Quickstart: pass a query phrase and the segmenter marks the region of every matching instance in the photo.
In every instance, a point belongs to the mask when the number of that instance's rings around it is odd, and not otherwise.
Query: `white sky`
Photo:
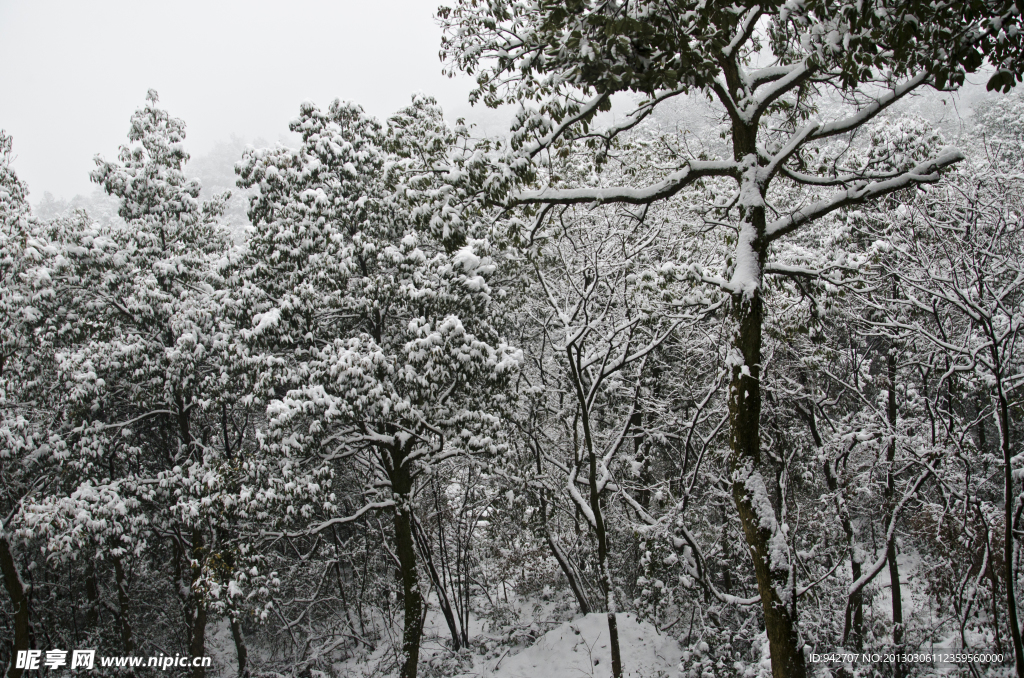
[[[95,186],[87,180],[97,153],[112,159],[126,139],[131,113],[143,104],[148,88],[159,91],[161,105],[188,124],[186,147],[195,159],[235,134],[250,143],[259,138],[271,143],[288,136],[287,124],[297,113],[300,102],[309,99],[325,108],[334,98],[351,99],[382,120],[407,103],[412,92],[425,92],[438,98],[450,120],[462,116],[480,125],[481,134],[500,134],[507,130],[511,113],[469,106],[470,77],[445,78],[438,56],[441,32],[433,17],[440,0],[245,0],[0,0],[0,128],[14,136],[15,169],[30,188],[30,201],[37,204],[47,190],[60,199],[93,192]]]
[[[194,159],[234,133],[250,141],[258,137],[272,141],[282,138],[301,101],[311,99],[324,108],[335,98],[355,101],[382,120],[407,103],[413,91],[436,96],[451,119],[461,116],[484,124],[486,132],[499,133],[503,117],[480,107],[471,110],[466,99],[473,83],[468,77],[446,78],[438,57],[441,33],[432,16],[441,0],[291,0],[287,3],[256,0],[97,1],[0,0],[0,127],[14,137],[15,170],[29,185],[31,202],[38,202],[46,191],[65,198],[93,192],[88,177],[96,153],[113,158],[126,139],[131,113],[143,104],[147,89],[156,88],[162,106],[188,123],[186,146]]]

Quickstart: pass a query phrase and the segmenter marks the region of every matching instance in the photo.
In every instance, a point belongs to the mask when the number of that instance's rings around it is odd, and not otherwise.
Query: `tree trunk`
[[[548,506],[545,487],[541,487],[539,491],[539,498],[541,506],[541,519],[547,544],[566,578],[579,606],[581,614],[589,614],[592,610],[592,606],[580,581],[577,572],[558,544],[551,532],[548,521]],[[540,447],[534,442],[534,447],[538,478],[543,474],[542,456]]]
[[[760,453],[759,422],[761,401],[760,382],[762,303],[758,273],[758,285],[753,291],[736,295],[733,301],[733,312],[737,327],[731,355],[732,375],[729,390],[730,441],[729,472],[733,482],[732,493],[751,554],[763,609],[774,678],[804,678],[806,670],[797,627],[795,599],[784,601],[779,592],[789,589],[791,575],[788,563],[781,560],[780,540],[784,544],[785,537],[778,524],[760,472]],[[754,212],[752,227],[759,232],[764,231],[764,214],[762,208]],[[748,256],[756,254],[762,259],[759,249],[751,246]],[[790,589],[785,597],[796,598]]]
[[[863,645],[863,586],[848,597],[844,619],[843,646],[857,650],[861,650]],[[841,496],[837,494],[837,509],[843,529],[846,534],[851,558],[851,582],[856,582],[860,579],[862,571],[862,559],[853,526],[847,507]],[[827,484],[830,491],[834,493],[840,492],[837,475],[830,459],[824,461]]]
[[[997,400],[1001,449],[1004,463],[1004,561],[1007,595],[1007,620],[1014,651],[1016,671],[1018,678],[1024,678],[1024,648],[1021,637],[1015,591],[1015,573],[1013,553],[1013,518],[1014,492],[1011,460],[1013,455],[1010,442],[1009,417],[1009,406],[1003,389],[1001,380],[997,380]]]
[[[238,678],[245,678],[249,675],[246,667],[247,661],[247,649],[239,620],[233,610],[230,620],[230,625],[236,651],[236,655],[238,666]]]
[[[396,546],[396,554],[399,560],[403,591],[404,621],[402,649],[403,654],[400,678],[416,678],[421,635],[423,606],[419,587],[413,530],[413,519],[411,502],[412,484],[410,470],[405,462],[404,453],[396,442],[392,457],[392,467],[390,471],[393,492],[398,502],[394,514],[394,523]]]
[[[852,644],[852,648],[859,651],[863,649],[863,640],[864,636],[863,627],[864,622],[863,607],[863,587],[849,597],[846,614],[843,645]],[[859,556],[851,553],[851,581],[855,582],[859,580],[861,576],[862,564],[859,560]]]
[[[998,576],[990,560],[988,567],[987,575],[989,579],[992,590],[992,623],[995,640],[995,646],[996,652],[1001,654],[1003,650],[1000,632],[999,607]]]
[[[369,571],[369,558],[364,555],[363,566],[363,573],[358,594],[357,607],[357,614],[360,624],[360,633],[363,638],[368,637],[365,628],[365,623],[363,611],[363,602],[365,594]],[[356,571],[356,567],[354,559],[350,559],[350,565],[353,572],[353,577],[355,577]],[[371,627],[376,635],[376,628],[373,624]],[[371,649],[375,646],[371,644]]]
[[[190,650],[191,657],[195,660],[205,655],[205,632],[207,621],[207,606],[205,601],[201,600],[196,600],[195,615],[193,624],[192,639]],[[205,678],[206,674],[205,667],[200,665],[193,667],[192,674],[193,678]]]
[[[190,558],[192,571],[189,591],[193,606],[193,611],[189,642],[189,651],[193,660],[205,656],[205,634],[208,617],[207,602],[198,590],[205,557],[205,548],[203,532],[200,528],[192,527],[191,532],[192,541]],[[196,451],[190,425],[190,411],[179,397],[177,404],[178,441],[185,452],[186,458],[192,458],[192,454]],[[206,674],[205,666],[193,666],[192,678],[205,678]]]
[[[422,558],[426,566],[431,580],[438,594],[438,603],[450,632],[452,639],[452,648],[456,653],[461,649],[462,645],[454,612],[447,594],[445,583],[435,567],[432,554],[421,525],[418,521],[413,519],[413,531],[416,543],[420,550]]]
[[[589,476],[589,501],[598,547],[598,555],[599,577],[605,598],[611,655],[613,678],[622,678],[622,663],[617,629],[616,608],[614,585],[607,560],[608,554],[608,544],[607,533],[603,515],[601,497],[598,487],[598,478],[597,457],[594,447],[593,433],[591,429],[587,401],[583,394],[581,375],[576,371],[573,379],[579,404],[582,409],[581,421],[583,428],[585,449],[587,453]],[[568,355],[571,364],[573,356],[570,351]]]
[[[897,561],[897,551],[894,537],[889,543],[887,557],[891,583],[893,626],[893,645],[897,658],[894,664],[894,678],[900,678],[903,674],[902,666],[898,658],[902,651],[904,636],[904,624],[902,610],[901,584]]]
[[[638,409],[631,415],[629,427],[634,436],[634,458],[640,465],[640,480],[642,485],[636,495],[637,501],[645,510],[649,510],[651,497],[650,484],[651,464],[644,446],[643,417],[643,411]]]
[[[887,417],[891,436],[887,451],[887,481],[885,493],[886,506],[891,520],[895,520],[891,513],[895,510],[895,489],[894,466],[896,447],[897,408],[896,403],[896,357],[891,345],[886,354],[888,384],[887,403]],[[898,658],[902,651],[904,632],[904,625],[902,611],[902,597],[901,584],[897,560],[896,536],[887,545],[887,559],[890,576],[893,624],[893,644],[897,659],[893,666],[895,678],[900,678],[904,673]]]
[[[125,655],[132,655],[134,648],[132,636],[132,628],[129,614],[130,606],[130,601],[127,590],[127,585],[122,562],[120,558],[112,558],[115,571],[115,581],[117,592],[119,607],[119,619],[123,651]]]
[[[593,608],[580,581],[577,574],[550,532],[545,522],[545,537],[551,551],[568,581],[570,587],[577,601],[581,614],[589,614]]]
[[[608,542],[606,528],[603,518],[600,496],[597,490],[597,478],[596,455],[591,449],[590,460],[591,509],[594,515],[598,548],[599,572],[603,591],[605,595],[613,678],[622,678],[622,666],[617,627],[615,594],[613,581],[608,562]]]
[[[862,564],[862,557],[847,505],[839,487],[838,474],[834,460],[826,458],[824,462],[824,470],[827,486],[831,492],[835,494],[837,512],[847,538],[851,561],[851,582],[856,582],[861,578]],[[863,646],[863,586],[848,597],[844,618],[843,645],[859,651]],[[817,448],[821,448],[823,443],[816,426],[813,410],[806,412],[798,408],[798,412],[807,420]]]
[[[202,574],[202,569],[204,542],[201,530],[193,528],[192,533],[193,566],[191,593],[194,601],[194,613],[191,636],[190,655],[194,659],[205,656],[205,633],[207,622],[207,603],[203,596],[197,592],[198,586],[198,581]],[[193,666],[192,678],[205,678],[206,674],[205,666]]]
[[[722,520],[722,555],[720,565],[722,572],[722,584],[724,592],[732,594],[732,584],[733,586],[731,566],[733,557],[729,532],[729,523],[727,517],[723,515]]]
[[[763,313],[762,285],[768,249],[764,196],[768,180],[761,177],[758,159],[758,120],[732,119],[733,155],[741,167],[738,183],[737,205],[740,211],[731,282],[735,288],[732,300],[732,312],[735,330],[727,363],[731,368],[729,399],[730,452],[728,463],[733,497],[752,559],[764,616],[774,678],[805,678],[806,670],[796,617],[795,574],[790,563],[786,535],[779,524],[760,471],[760,421],[761,401],[760,378]],[[726,61],[723,74],[730,91],[739,92],[743,87],[735,62]]]
[[[191,647],[193,627],[192,620],[194,616],[193,609],[193,598],[190,593],[191,589],[190,583],[186,581],[182,562],[187,549],[180,539],[174,537],[171,541],[172,549],[173,576],[172,578],[174,591],[178,594],[182,607],[183,618],[187,621],[185,625],[186,645]]]
[[[96,627],[99,623],[99,616],[100,596],[99,587],[94,565],[91,563],[87,566],[86,575],[86,594],[88,602],[88,607],[86,615],[86,624],[91,629]]]
[[[0,527],[0,567],[4,580],[5,587],[10,597],[14,613],[13,617],[14,627],[14,641],[11,647],[11,661],[8,672],[8,678],[20,678],[25,670],[17,668],[15,660],[19,651],[24,651],[34,648],[34,636],[30,618],[29,600],[10,547],[10,543]]]

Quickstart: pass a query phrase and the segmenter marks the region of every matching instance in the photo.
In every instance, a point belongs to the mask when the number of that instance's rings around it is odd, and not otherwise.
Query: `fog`
[[[336,97],[358,102],[372,114],[384,118],[405,104],[414,91],[435,95],[451,119],[463,116],[496,133],[500,116],[479,107],[471,110],[466,99],[473,81],[465,76],[453,79],[443,76],[438,55],[441,33],[433,17],[439,0],[377,0],[373,2],[292,0],[288,4],[256,1],[94,2],[0,0],[0,127],[14,136],[15,170],[29,184],[33,204],[47,192],[66,198],[94,191],[88,177],[96,153],[112,158],[126,138],[131,113],[143,103],[148,88],[158,90],[162,106],[188,123],[187,147],[195,159],[233,137],[274,141],[288,138],[287,124],[305,99],[325,106]]]
[[[373,2],[304,0],[282,3],[230,0],[183,0],[173,3],[114,1],[93,2],[0,0],[0,128],[14,136],[15,170],[29,184],[31,203],[38,205],[48,191],[57,199],[92,194],[96,187],[87,179],[96,153],[112,158],[126,138],[131,113],[143,104],[147,89],[158,90],[162,106],[188,123],[187,148],[197,162],[212,153],[217,163],[193,163],[206,184],[230,189],[231,157],[248,143],[291,142],[287,126],[303,100],[311,100],[325,108],[335,97],[354,101],[382,119],[407,103],[412,92],[425,92],[438,98],[450,120],[462,116],[478,125],[482,134],[498,134],[507,130],[510,113],[469,106],[470,76],[445,77],[438,55],[442,33],[433,16],[441,0],[377,0]],[[962,96],[930,95],[925,106],[912,111],[937,120],[958,118],[973,99],[985,96],[983,86],[968,87]]]

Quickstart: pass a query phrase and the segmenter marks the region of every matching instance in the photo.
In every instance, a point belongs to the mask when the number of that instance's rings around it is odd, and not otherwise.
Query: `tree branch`
[[[673,173],[663,181],[646,188],[613,187],[604,189],[556,189],[548,188],[538,191],[523,192],[512,197],[510,205],[539,204],[557,204],[620,203],[640,205],[649,204],[672,196],[698,179],[709,176],[735,176],[738,170],[737,163],[730,161],[688,161],[687,166],[683,169]]]
[[[769,241],[775,240],[784,235],[835,210],[848,206],[865,202],[914,185],[925,183],[934,183],[940,178],[939,171],[944,168],[964,159],[964,155],[957,149],[947,148],[937,157],[920,164],[911,170],[897,177],[884,181],[868,183],[853,187],[830,198],[805,207],[788,216],[773,221],[766,230],[766,235]]]

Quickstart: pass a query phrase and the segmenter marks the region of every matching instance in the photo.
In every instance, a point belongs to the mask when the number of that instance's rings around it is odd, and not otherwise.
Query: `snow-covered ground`
[[[497,678],[559,678],[573,676],[604,678],[611,676],[611,658],[606,614],[593,613],[556,627],[540,637],[536,643],[513,656],[503,658],[482,675]],[[632,614],[622,613],[617,617],[624,676],[651,678],[677,675],[682,652],[677,641],[670,635],[658,632],[652,624],[639,620]]]
[[[510,646],[494,651],[483,652],[483,646],[474,647],[472,651],[463,655],[460,671],[451,672],[452,653],[442,648],[442,642],[433,642],[430,632],[426,633],[421,652],[421,675],[448,675],[457,678],[611,678],[611,662],[607,617],[602,613],[594,613],[558,624],[524,647]],[[632,678],[677,678],[683,653],[677,641],[668,633],[660,633],[648,622],[640,621],[632,614],[620,613],[617,617],[624,676]],[[354,657],[334,665],[336,675],[354,678],[387,675],[387,649],[382,647],[370,656]],[[487,638],[490,634],[482,633],[478,638]],[[440,668],[447,661],[448,671]]]
[[[582,616],[573,613],[574,602],[562,591],[557,595],[523,598],[512,595],[490,613],[474,607],[469,622],[470,647],[457,654],[450,650],[450,634],[433,595],[429,596],[420,653],[421,678],[611,678],[611,666],[607,618],[602,612]],[[771,674],[767,640],[763,631],[739,662],[708,648],[713,639],[696,637],[689,648],[682,647],[676,638],[630,613],[617,614],[624,675],[631,678],[687,678],[704,675],[709,667],[714,674],[766,678]],[[899,555],[904,612],[911,651],[960,648],[960,637],[942,623],[948,621],[949,611],[937,609],[926,591],[927,581],[921,576],[925,568],[918,553],[912,552]],[[312,678],[388,678],[398,674],[393,648],[400,642],[400,629],[392,628],[371,652],[359,647],[353,656],[334,662],[331,672],[312,671]],[[865,613],[867,627],[883,634],[891,629],[891,588],[888,568],[883,568],[871,585]],[[211,627],[209,649],[223,676],[233,675],[235,658],[230,630],[225,622]],[[960,675],[954,666],[916,666],[921,675],[936,676]],[[835,675],[833,666],[818,665],[810,668],[816,677]],[[971,637],[968,642],[979,648],[991,647],[991,638]],[[999,667],[990,667],[989,675],[1000,675]],[[259,649],[251,646],[250,654],[259,654]],[[865,668],[850,663],[846,669]],[[832,651],[837,648],[825,647],[816,651]]]

